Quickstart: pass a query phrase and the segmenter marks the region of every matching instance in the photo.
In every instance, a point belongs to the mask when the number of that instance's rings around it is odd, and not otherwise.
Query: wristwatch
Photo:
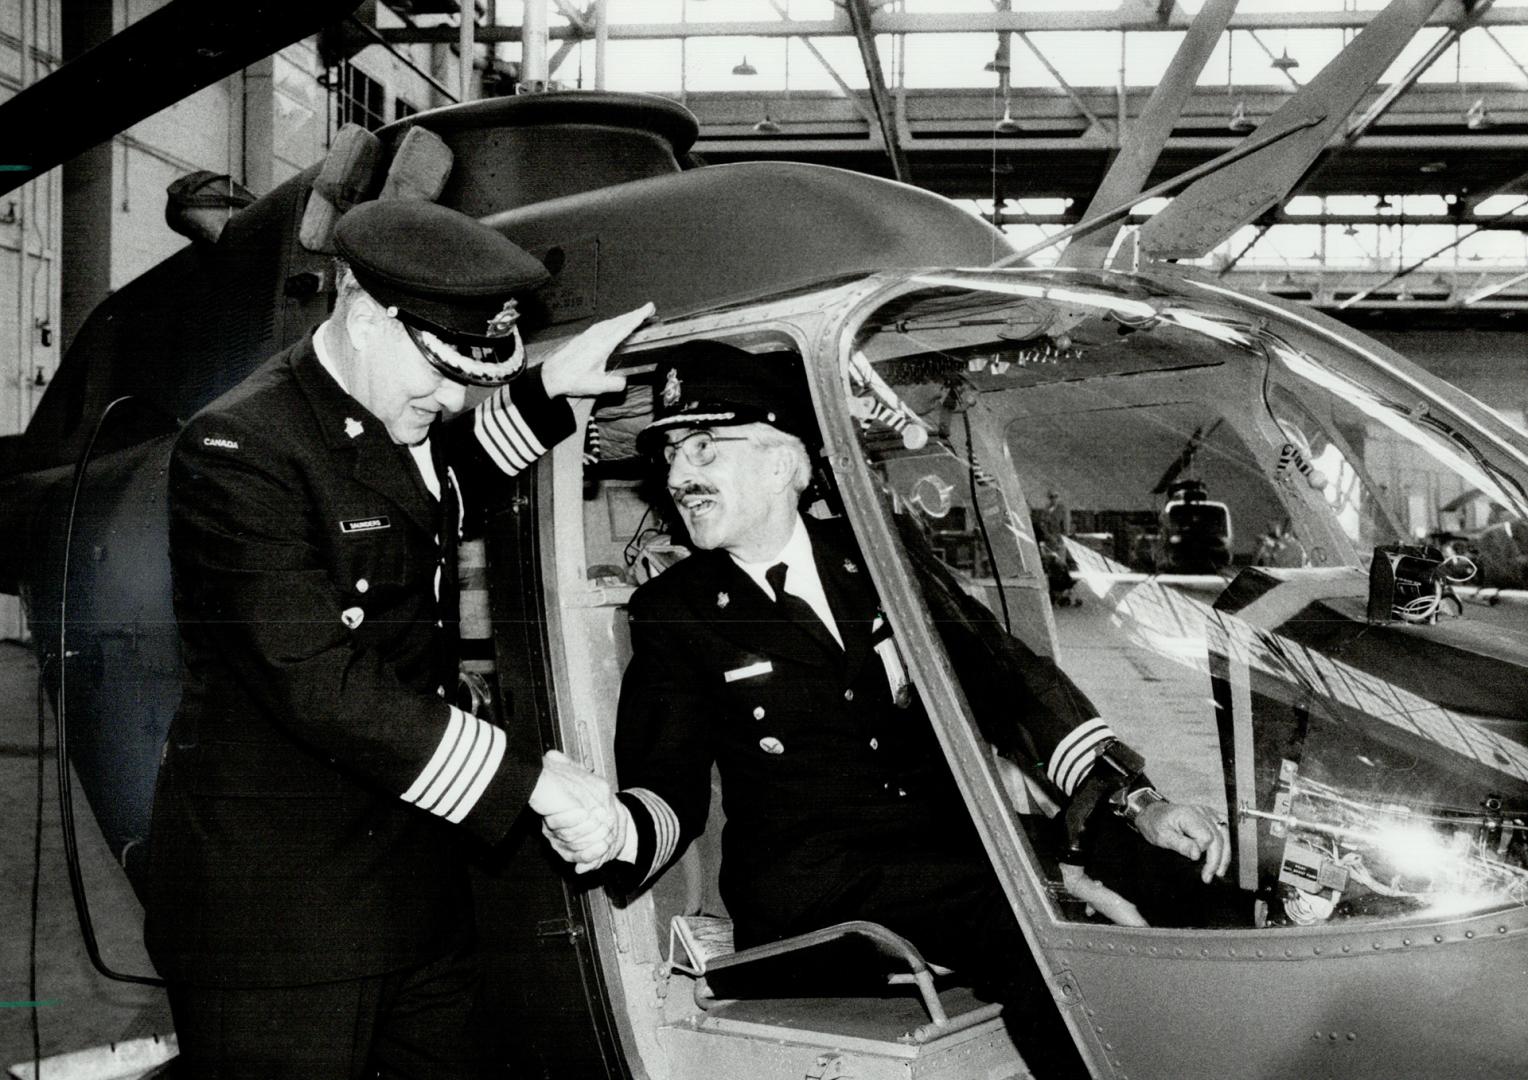
[[[1133,827],[1141,813],[1151,805],[1168,801],[1166,797],[1150,786],[1141,786],[1122,794],[1117,792],[1112,801],[1116,815],[1121,817]]]
[[[1123,817],[1125,804],[1132,793],[1151,789],[1144,775],[1145,759],[1118,738],[1110,738],[1103,743],[1087,776],[1074,792],[1063,816],[1066,852],[1061,860],[1080,864],[1084,857],[1084,838],[1089,818],[1106,801]],[[1126,819],[1133,822],[1133,815]]]

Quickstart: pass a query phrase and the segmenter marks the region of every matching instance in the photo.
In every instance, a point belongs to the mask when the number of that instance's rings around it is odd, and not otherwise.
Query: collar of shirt
[[[776,564],[782,562],[787,564],[785,591],[806,601],[842,647],[843,640],[828,602],[815,562],[810,536],[801,517],[798,514],[792,535],[783,549],[772,558],[758,562],[748,562],[730,555],[736,565],[750,577],[770,599],[774,600],[774,592],[766,580],[766,572]]]
[[[419,444],[407,448],[425,485],[436,500],[441,498],[440,482],[436,474],[431,454],[430,443],[428,437]],[[344,392],[354,400],[341,376],[325,342],[325,328],[329,325],[327,321],[314,333],[313,342],[314,350],[321,366]]]

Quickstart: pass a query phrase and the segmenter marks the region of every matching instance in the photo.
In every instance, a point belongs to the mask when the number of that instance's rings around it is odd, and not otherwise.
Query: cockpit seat
[[[969,1007],[951,1016],[935,984],[935,977],[950,976],[951,970],[928,962],[911,942],[882,925],[864,920],[853,920],[743,950],[733,950],[731,919],[706,916],[675,916],[671,924],[669,968],[695,975],[694,999],[703,1010],[717,1009],[743,998],[780,995],[782,988],[808,982],[818,993],[865,980],[867,972],[882,968],[889,959],[894,970],[876,973],[889,987],[916,986],[929,1021],[904,1034],[901,1041],[917,1044],[972,1026],[997,1016],[1000,1005],[968,1001]],[[872,953],[876,962],[868,963],[866,953]]]

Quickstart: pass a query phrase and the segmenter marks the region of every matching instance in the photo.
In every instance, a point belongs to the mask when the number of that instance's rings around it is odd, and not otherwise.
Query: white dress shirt
[[[747,562],[732,554],[733,561],[774,601],[775,593],[766,578],[767,571],[776,564],[783,562],[787,565],[785,591],[807,602],[842,648],[843,642],[830,607],[813,557],[810,537],[803,521],[798,513],[794,530],[785,547],[773,558],[760,562]]]

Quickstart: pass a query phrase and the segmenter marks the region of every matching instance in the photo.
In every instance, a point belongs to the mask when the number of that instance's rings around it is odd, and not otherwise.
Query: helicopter
[[[1150,259],[1105,260],[1096,235],[1056,268],[1022,267],[1004,235],[938,195],[873,177],[784,162],[687,167],[696,121],[680,104],[644,95],[573,91],[479,101],[418,114],[380,131],[376,163],[348,183],[375,198],[416,130],[447,147],[451,164],[437,200],[480,218],[545,263],[554,276],[523,314],[533,361],[591,321],[653,300],[659,313],[613,357],[629,388],[582,407],[583,439],[568,439],[517,484],[511,510],[489,521],[462,607],[476,666],[511,740],[534,754],[554,747],[612,776],[615,703],[628,651],[624,609],[634,589],[686,553],[635,452],[663,356],[693,340],[719,340],[767,357],[802,358],[823,441],[815,512],[850,522],[948,764],[1083,1064],[1096,1077],[1519,1075],[1528,1050],[1517,1003],[1528,930],[1528,593],[1478,583],[1472,563],[1417,545],[1393,495],[1415,474],[1447,496],[1472,490],[1506,515],[1528,519],[1528,438],[1494,412],[1380,344],[1312,310]],[[232,216],[218,241],[187,247],[104,301],[82,326],[25,434],[6,447],[4,586],[23,596],[72,761],[109,845],[140,887],[154,774],[181,683],[165,538],[165,463],[178,423],[325,317],[334,287],[331,256],[304,243],[303,224],[326,159]],[[650,889],[625,897],[567,873],[531,835],[484,856],[475,878],[486,978],[483,1020],[503,1067],[549,1076],[1020,1077],[1031,1074],[992,1003],[872,928],[864,971],[822,966],[820,937],[734,952],[716,885],[721,812],[706,832]],[[1216,806],[1229,821],[1246,926],[1130,927],[1103,922],[1067,896],[1046,853],[1046,801],[986,739],[958,650],[931,614],[953,581],[988,647],[1013,637],[1059,663],[1148,761],[1155,783],[1174,798]],[[1224,531],[1225,555],[1164,566],[1131,541],[1131,524],[1158,514],[1152,475],[1185,446],[1228,521],[1286,521],[1299,565],[1258,566],[1253,530]],[[1047,490],[1071,507],[1062,543],[1082,604],[1054,605],[1033,521]],[[783,957],[804,970],[799,998],[757,992],[749,971]],[[1139,176],[1112,186],[1121,206],[1142,195]]]

